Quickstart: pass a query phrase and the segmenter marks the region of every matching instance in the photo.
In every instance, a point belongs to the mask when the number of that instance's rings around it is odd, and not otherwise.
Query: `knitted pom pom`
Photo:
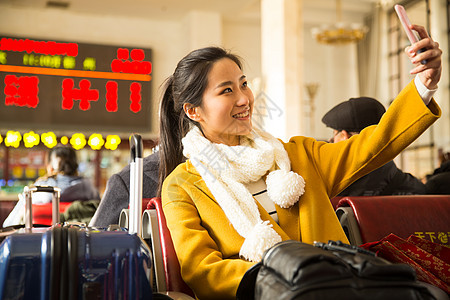
[[[269,221],[264,221],[254,226],[252,230],[248,234],[240,250],[240,256],[249,261],[255,262],[259,262],[262,258],[264,251],[268,249],[277,243],[283,241],[279,235],[272,227]]]
[[[288,208],[294,205],[298,201],[300,196],[304,193],[305,182],[302,176],[294,172],[282,170],[281,169],[270,172],[266,179],[267,189],[268,195],[273,202],[283,208]]]

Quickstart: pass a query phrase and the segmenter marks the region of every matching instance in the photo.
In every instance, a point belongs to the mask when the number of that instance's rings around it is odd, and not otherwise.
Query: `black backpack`
[[[405,264],[393,264],[369,251],[358,247],[332,241],[327,244],[319,243],[313,245],[291,240],[279,243],[266,251],[261,262],[255,265],[246,272],[238,288],[237,299],[244,300],[289,300],[293,299],[310,300],[336,300],[340,299],[351,300],[361,299],[368,300],[391,300],[406,299],[411,300],[448,299],[443,291],[435,287],[418,282],[413,268]]]

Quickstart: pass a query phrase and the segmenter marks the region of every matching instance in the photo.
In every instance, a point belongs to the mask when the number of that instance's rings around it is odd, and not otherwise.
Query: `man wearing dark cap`
[[[352,98],[337,105],[324,115],[322,122],[327,126],[334,130],[333,138],[329,141],[335,143],[348,139],[353,135],[358,134],[366,127],[377,124],[385,112],[384,106],[375,99],[367,97],[360,97],[358,98]],[[392,160],[381,167],[375,170],[351,184],[344,191],[340,192],[338,196],[364,196],[387,195],[395,195],[426,194],[425,185],[415,177],[408,173],[403,173]]]

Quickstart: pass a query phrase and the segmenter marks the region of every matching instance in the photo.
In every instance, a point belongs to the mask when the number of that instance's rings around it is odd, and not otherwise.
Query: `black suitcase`
[[[279,243],[266,251],[261,262],[255,265],[247,271],[239,285],[237,293],[237,300],[270,300],[274,299],[285,300],[376,300],[380,299],[387,300],[401,299],[416,300],[425,300],[446,299],[445,295],[430,286],[417,282],[414,270],[407,264],[393,264],[364,249],[339,242],[330,241],[328,244],[316,243],[316,246],[292,240],[287,240]]]

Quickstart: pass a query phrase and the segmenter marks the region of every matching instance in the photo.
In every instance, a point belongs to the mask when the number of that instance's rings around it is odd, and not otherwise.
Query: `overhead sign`
[[[151,130],[151,75],[152,70],[151,49],[100,45],[81,43],[41,40],[0,36],[0,128],[10,129],[75,130],[86,130],[128,132],[147,132]]]

